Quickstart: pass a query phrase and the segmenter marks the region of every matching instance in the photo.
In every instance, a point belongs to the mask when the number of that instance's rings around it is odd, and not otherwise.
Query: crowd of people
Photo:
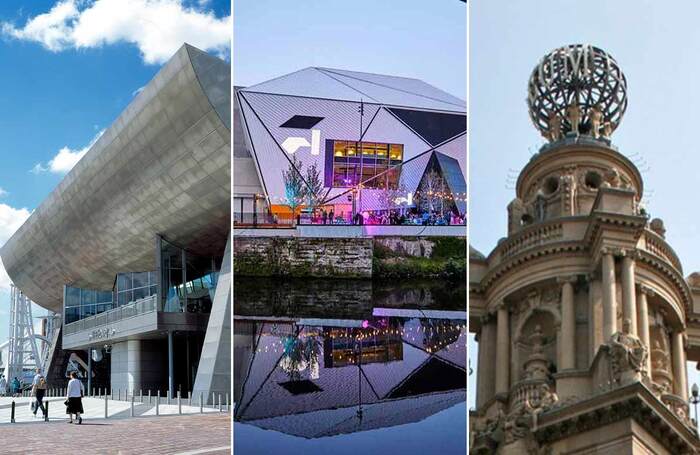
[[[297,215],[297,224],[343,225],[417,225],[430,226],[465,225],[465,216],[457,213],[449,212],[440,213],[436,211],[430,212],[420,212],[416,210],[398,210],[364,211],[353,214],[341,212],[337,215],[332,208],[327,211],[323,209],[314,212],[308,216]]]

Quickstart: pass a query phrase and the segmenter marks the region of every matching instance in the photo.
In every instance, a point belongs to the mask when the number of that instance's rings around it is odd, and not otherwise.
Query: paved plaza
[[[65,410],[62,404],[52,400],[51,419],[47,424],[43,419],[21,418],[22,423],[0,424],[0,436],[3,454],[50,453],[54,455],[79,453],[98,454],[230,454],[230,414],[210,409],[203,414],[197,414],[155,416],[151,413],[143,412],[143,417],[129,418],[98,418],[94,416],[97,399],[86,399],[85,408],[88,415],[82,425],[66,424],[65,414],[53,416],[53,409]],[[120,417],[124,412],[115,407],[114,417]],[[25,402],[21,407],[27,415],[29,405]],[[7,413],[3,399],[2,416]],[[165,405],[160,410],[172,408]]]
[[[134,416],[143,417],[161,415],[200,414],[200,407],[194,400],[191,407],[186,399],[182,400],[180,409],[175,399],[168,405],[166,399],[162,398],[157,410],[155,404],[156,398],[153,396],[149,405],[148,397],[144,397],[144,403],[139,403],[137,396],[134,405]],[[43,420],[33,416],[30,411],[30,404],[31,398],[27,397],[16,398],[0,397],[0,429],[5,424],[9,424],[11,419],[11,402],[15,400],[15,423],[21,423],[35,422]],[[105,400],[101,398],[83,398],[83,405],[84,411],[83,420],[105,419]],[[109,419],[120,418],[127,418],[131,416],[131,402],[122,400],[107,400],[107,415]],[[49,402],[49,413],[50,421],[67,421],[69,417],[65,414],[64,397],[53,397],[43,399]],[[206,406],[201,408],[201,413],[219,413],[218,404],[216,407]],[[222,411],[226,411],[226,407],[222,403]],[[40,410],[37,415],[42,415]]]

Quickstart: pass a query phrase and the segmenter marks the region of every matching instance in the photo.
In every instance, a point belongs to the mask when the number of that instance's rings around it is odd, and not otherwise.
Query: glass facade
[[[399,171],[386,172],[391,168],[402,165],[403,157],[403,145],[382,143],[332,140],[332,146],[325,150],[327,154],[332,153],[333,171],[332,183],[333,187],[345,188],[355,186],[362,181],[365,188],[394,189],[398,186]]]
[[[104,291],[65,286],[64,293],[65,323],[73,322],[108,310],[113,308],[113,295],[112,291]]]
[[[151,298],[158,302],[157,311],[178,312],[210,312],[218,277],[218,269],[221,259],[194,255],[181,248],[158,237],[157,242],[157,262],[160,266],[158,271],[124,272],[117,274],[111,291],[84,289],[72,286],[64,286],[65,325],[113,309]]]
[[[128,272],[118,274],[115,283],[115,290],[117,306],[120,306],[157,294],[158,288],[157,272]]]
[[[217,264],[221,262],[216,258],[206,257],[194,255],[179,247],[161,238],[159,242],[161,271],[161,294],[163,312],[210,312],[218,276]]]

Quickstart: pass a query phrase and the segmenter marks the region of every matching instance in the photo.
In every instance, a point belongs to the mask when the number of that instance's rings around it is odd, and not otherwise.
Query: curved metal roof
[[[111,289],[115,274],[121,271],[155,270],[154,238],[157,234],[198,254],[222,255],[230,228],[230,64],[186,44],[174,55],[0,250],[3,263],[12,281],[31,299],[41,306],[54,311],[61,311],[63,284],[86,288]]]

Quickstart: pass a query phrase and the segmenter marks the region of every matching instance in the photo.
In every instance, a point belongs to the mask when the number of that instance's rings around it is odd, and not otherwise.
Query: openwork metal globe
[[[588,45],[575,44],[561,47],[544,56],[534,69],[528,83],[528,106],[532,121],[545,138],[554,141],[569,133],[590,135],[594,137],[609,137],[619,124],[627,106],[627,87],[626,78],[614,58],[600,48]]]

